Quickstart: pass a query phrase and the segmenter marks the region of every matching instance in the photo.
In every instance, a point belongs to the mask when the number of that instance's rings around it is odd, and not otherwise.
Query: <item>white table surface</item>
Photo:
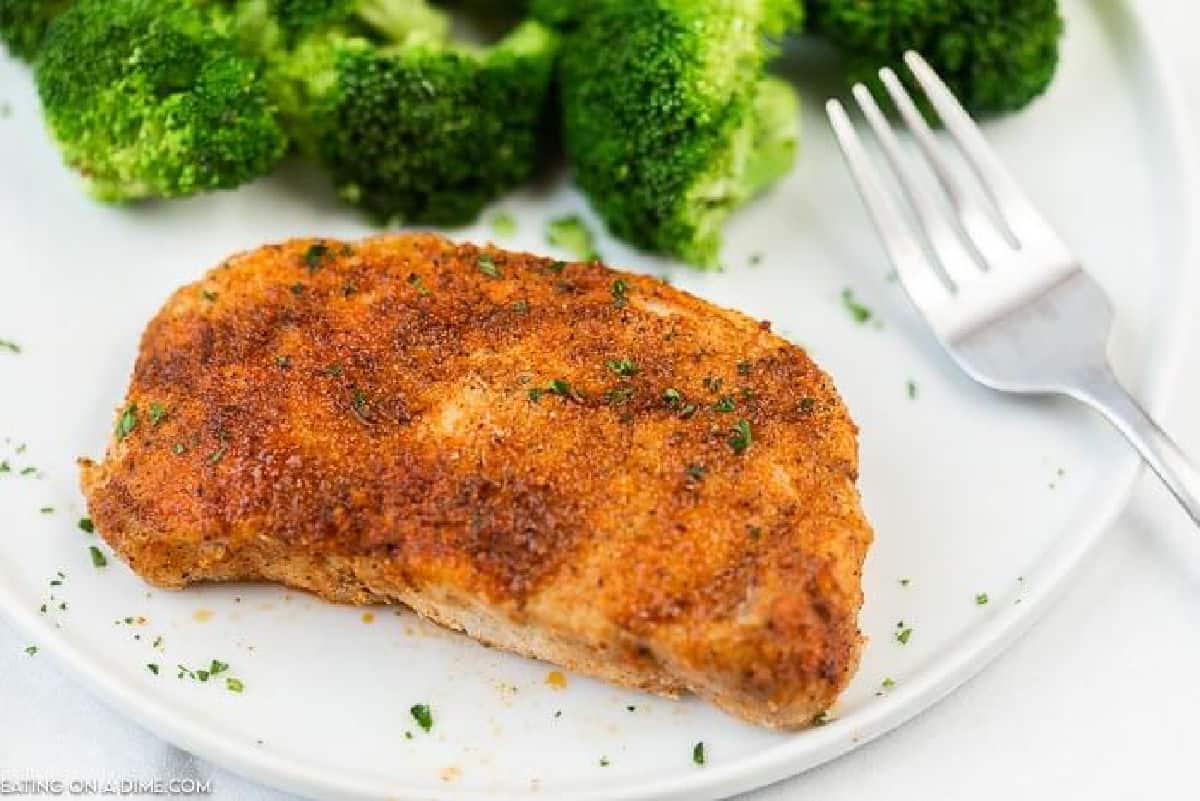
[[[1028,635],[969,684],[904,727],[836,761],[804,775],[743,797],[743,801],[905,799],[963,798],[978,801],[1036,798],[1104,800],[1196,797],[1196,722],[1200,714],[1200,536],[1163,489],[1145,476],[1123,516],[1079,570],[1064,598]],[[111,711],[43,655],[26,656],[26,639],[0,618],[0,778],[188,777],[212,780],[212,798],[218,801],[291,798],[193,758]],[[1143,0],[1176,75],[1192,78],[1183,88],[1195,131],[1200,132],[1200,54],[1195,31],[1200,28],[1200,7],[1191,0]],[[1196,316],[1181,388],[1164,422],[1192,455],[1200,453],[1200,315]]]

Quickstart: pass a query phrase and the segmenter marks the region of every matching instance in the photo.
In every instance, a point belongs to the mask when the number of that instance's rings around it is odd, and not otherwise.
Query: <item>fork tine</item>
[[[967,160],[1018,242],[1023,243],[1035,238],[1044,241],[1048,238],[1066,250],[1049,224],[1027,196],[1011,173],[988,143],[977,125],[943,81],[919,53],[909,50],[904,55],[904,60],[935,110]]]
[[[902,284],[915,305],[925,314],[950,296],[949,291],[930,266],[920,245],[882,183],[879,174],[865,150],[842,104],[835,98],[826,103],[827,115],[862,198],[874,222]]]
[[[975,200],[969,197],[950,167],[937,138],[894,71],[885,67],[878,72],[882,82],[952,203],[964,231],[988,268],[1000,267],[1011,261],[1016,253],[997,227]]]
[[[958,233],[949,222],[912,167],[910,159],[905,156],[890,123],[865,85],[858,83],[852,88],[852,92],[881,145],[889,163],[899,179],[899,183],[910,204],[915,210],[931,246],[945,274],[957,289],[982,276],[976,258],[963,243]]]

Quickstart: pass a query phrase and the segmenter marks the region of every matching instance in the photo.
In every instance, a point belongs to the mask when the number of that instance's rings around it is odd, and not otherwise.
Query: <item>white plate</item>
[[[653,699],[571,674],[564,690],[546,684],[549,666],[488,650],[393,610],[377,609],[370,625],[361,612],[265,586],[206,587],[175,594],[150,590],[114,557],[103,570],[91,565],[73,459],[102,452],[144,325],[168,294],[232,251],[295,234],[361,235],[369,229],[331,199],[318,175],[297,166],[237,193],[129,209],[104,208],[84,198],[43,134],[25,68],[0,62],[0,94],[13,108],[0,127],[5,182],[0,191],[0,335],[24,346],[21,355],[0,354],[0,456],[17,470],[34,464],[42,476],[0,475],[0,604],[37,642],[118,708],[186,749],[263,782],[319,797],[404,798],[707,799],[759,786],[832,758],[907,720],[983,667],[1035,618],[1119,509],[1137,469],[1129,450],[1100,423],[1071,404],[1015,401],[974,386],[944,359],[895,286],[821,117],[818,94],[808,96],[805,152],[793,176],[729,225],[726,272],[700,275],[603,240],[609,261],[660,274],[705,297],[771,320],[832,372],[862,429],[862,494],[878,536],[868,560],[862,628],[871,637],[860,672],[826,726],[791,736],[744,726],[700,702]],[[988,126],[993,139],[1113,298],[1120,314],[1112,351],[1119,370],[1154,408],[1170,387],[1184,312],[1196,298],[1186,271],[1192,176],[1180,116],[1130,7],[1120,3],[1065,2],[1069,26],[1061,74],[1049,95],[1028,111]],[[519,232],[500,244],[542,251],[544,220],[587,204],[569,188],[558,184],[502,201],[519,219]],[[214,658],[228,662],[246,692],[175,677],[177,663],[200,668]],[[854,325],[838,300],[846,286],[878,313],[883,328]],[[418,702],[431,703],[437,723],[429,735],[417,729],[407,710]],[[803,52],[788,59],[797,71],[819,72]],[[898,620],[914,630],[906,646],[894,639]],[[708,765],[693,764],[692,746],[706,743]],[[455,235],[486,239],[487,224]]]

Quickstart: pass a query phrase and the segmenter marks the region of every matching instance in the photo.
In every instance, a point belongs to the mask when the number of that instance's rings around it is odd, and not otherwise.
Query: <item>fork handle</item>
[[[1095,408],[1111,422],[1139,452],[1145,461],[1169,489],[1195,522],[1200,526],[1200,472],[1179,447],[1148,414],[1118,380],[1108,366],[1088,372],[1075,386],[1066,389],[1065,393]]]

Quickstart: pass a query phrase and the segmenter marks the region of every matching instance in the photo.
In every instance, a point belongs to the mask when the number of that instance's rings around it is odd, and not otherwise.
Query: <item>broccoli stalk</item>
[[[110,201],[182,196],[208,190],[231,188],[267,173],[284,154],[287,143],[261,85],[258,64],[236,54],[233,42],[213,30],[206,15],[184,0],[80,0],[53,20],[42,44],[35,75],[47,123],[68,164],[83,174],[92,195]]]
[[[872,0],[808,0],[810,29],[839,48],[844,53],[852,80],[861,80],[880,90],[875,74],[881,66],[898,64],[905,50],[916,49],[929,61],[969,110],[984,114],[1017,110],[1041,94],[1053,79],[1058,59],[1058,45],[1064,26],[1054,0]]]
[[[27,61],[32,61],[35,57],[50,21],[65,8],[69,0],[0,0],[0,38],[12,54]]]
[[[794,2],[768,0],[580,0],[564,42],[560,73],[565,142],[578,182],[613,233],[643,248],[674,255],[702,267],[715,266],[721,244],[721,224],[732,211],[785,174],[794,162],[797,138],[798,102],[790,87],[764,75],[764,66],[776,49],[770,40],[799,25],[800,9]]]

